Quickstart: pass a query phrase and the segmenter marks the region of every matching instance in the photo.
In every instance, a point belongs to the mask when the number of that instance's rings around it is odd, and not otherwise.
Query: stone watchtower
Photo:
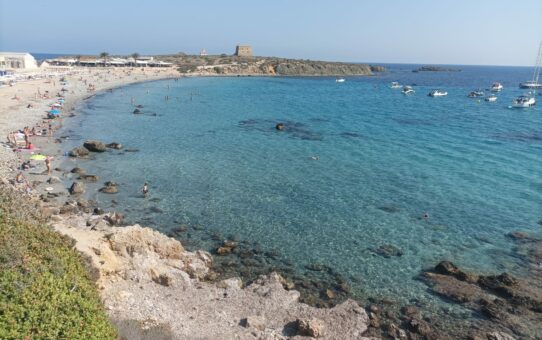
[[[235,56],[244,57],[251,57],[253,56],[252,47],[249,45],[237,45],[236,48],[235,52]]]

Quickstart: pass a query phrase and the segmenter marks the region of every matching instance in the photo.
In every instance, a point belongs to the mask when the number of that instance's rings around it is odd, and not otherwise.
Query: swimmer
[[[148,186],[147,182],[145,182],[141,190],[145,197],[147,197],[148,193],[149,189],[148,191]]]
[[[320,156],[316,155],[315,156],[311,156],[311,159],[314,160],[319,160],[320,158]]]
[[[428,212],[425,212],[423,216],[424,219],[429,219],[429,215]]]

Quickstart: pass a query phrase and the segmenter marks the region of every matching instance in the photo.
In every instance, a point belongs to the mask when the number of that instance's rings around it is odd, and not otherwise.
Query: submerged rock
[[[122,149],[123,145],[119,143],[115,142],[113,142],[105,145],[107,146],[105,147],[113,149],[118,149],[116,150]]]
[[[114,194],[118,192],[118,188],[116,183],[111,181],[107,181],[109,182],[106,182],[104,187],[100,188],[99,191],[103,193]]]
[[[105,144],[99,141],[95,140],[88,140],[83,143],[84,148],[85,148],[92,152],[104,152],[106,151],[106,147]]]
[[[388,245],[383,245],[377,248],[372,250],[372,251],[378,255],[385,257],[385,258],[398,257],[402,256],[403,254],[402,250],[395,246],[390,244],[386,244]]]
[[[69,172],[81,175],[86,173],[87,172],[83,169],[78,167],[76,167],[74,168]]]
[[[89,182],[97,182],[99,180],[99,176],[95,175],[93,175],[89,174],[89,175],[84,174],[79,177],[79,178]]]

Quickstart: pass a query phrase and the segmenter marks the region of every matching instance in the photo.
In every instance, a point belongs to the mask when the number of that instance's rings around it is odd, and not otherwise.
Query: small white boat
[[[343,78],[337,78],[336,81],[336,83],[341,83],[345,82],[345,79]]]
[[[504,87],[501,83],[497,82],[495,82],[491,85],[490,90],[493,92],[499,92],[503,90],[504,88]]]
[[[415,90],[410,86],[404,86],[402,90],[402,93],[406,95],[410,94],[414,94],[415,92]]]
[[[394,89],[399,88],[401,88],[401,85],[397,82],[392,82],[390,86],[390,88]]]
[[[442,90],[436,89],[437,90],[432,90],[428,95],[428,96],[433,97],[447,96],[448,93],[447,92]]]
[[[522,95],[513,100],[512,107],[517,108],[526,108],[531,107],[536,105],[536,100],[533,96]]]
[[[497,96],[495,95],[490,95],[486,96],[484,100],[487,102],[495,102],[497,100]]]

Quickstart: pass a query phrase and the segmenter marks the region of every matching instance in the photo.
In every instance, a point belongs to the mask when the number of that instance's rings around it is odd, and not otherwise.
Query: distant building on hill
[[[252,47],[249,45],[237,45],[236,47],[235,54],[236,56],[243,57],[252,57],[253,55]]]
[[[202,49],[200,53],[200,56],[208,56],[208,54],[206,50],[204,49]]]
[[[6,70],[9,69],[35,69],[39,67],[35,59],[32,55],[28,53],[6,52],[0,52],[0,69]]]

